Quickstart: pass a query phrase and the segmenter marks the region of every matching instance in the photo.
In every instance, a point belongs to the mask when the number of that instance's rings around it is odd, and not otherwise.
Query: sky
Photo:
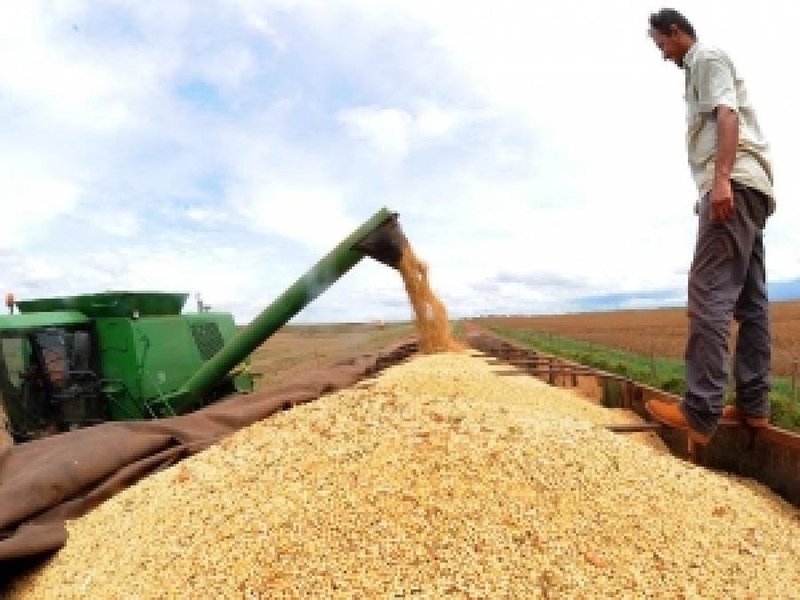
[[[454,318],[488,314],[534,314],[683,305],[697,222],[692,210],[697,194],[686,163],[683,71],[663,60],[647,34],[647,16],[662,6],[623,0],[540,2],[504,0],[169,0],[23,0],[6,4],[0,27],[0,290],[24,299],[115,290],[178,291],[200,296],[206,304],[247,323],[341,240],[383,206],[395,211],[415,252],[428,263],[431,284]],[[702,41],[726,49],[744,78],[773,155],[777,208],[764,233],[772,297],[800,297],[800,171],[793,163],[800,126],[795,107],[800,90],[800,75],[785,66],[796,58],[794,4],[781,1],[706,1],[673,5],[692,21]],[[298,316],[297,322],[396,320],[411,317],[399,273],[366,257]]]

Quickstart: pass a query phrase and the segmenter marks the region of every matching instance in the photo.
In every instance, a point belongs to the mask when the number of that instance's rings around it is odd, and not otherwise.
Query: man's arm
[[[710,196],[712,220],[720,221],[728,219],[734,213],[734,204],[731,183],[731,175],[738,145],[739,126],[738,113],[725,105],[715,107],[717,142],[714,178]]]

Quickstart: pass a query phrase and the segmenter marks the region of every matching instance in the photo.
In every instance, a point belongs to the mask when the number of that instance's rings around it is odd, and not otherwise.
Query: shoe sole
[[[746,425],[752,428],[765,428],[769,426],[769,419],[766,417],[749,417],[738,413],[731,416],[724,416],[722,417],[730,421]]]
[[[645,408],[654,419],[666,426],[686,432],[687,434],[688,441],[692,443],[704,446],[709,444],[712,435],[701,434],[687,425],[679,425],[660,419],[658,415],[651,409],[648,401],[645,405]]]

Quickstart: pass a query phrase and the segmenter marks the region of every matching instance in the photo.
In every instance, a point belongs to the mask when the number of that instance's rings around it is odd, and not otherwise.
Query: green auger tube
[[[398,267],[406,239],[400,228],[396,214],[383,207],[318,262],[265,309],[248,325],[240,331],[175,392],[163,399],[177,415],[190,410],[196,405],[202,403],[204,394],[267,339],[367,255],[394,268]]]

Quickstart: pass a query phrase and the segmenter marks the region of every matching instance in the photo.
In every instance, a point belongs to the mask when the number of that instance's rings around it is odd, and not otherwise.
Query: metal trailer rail
[[[710,444],[704,447],[689,444],[686,433],[652,421],[645,408],[646,401],[657,399],[679,402],[679,396],[639,383],[622,376],[602,371],[510,342],[473,326],[467,336],[468,343],[496,364],[506,364],[515,368],[497,372],[502,376],[532,375],[551,385],[574,390],[587,398],[604,406],[628,409],[645,419],[645,424],[611,425],[607,429],[620,433],[640,431],[656,431],[673,454],[708,468],[724,471],[754,479],[762,483],[794,505],[800,507],[800,435],[774,426],[756,430],[731,421],[722,421]]]

